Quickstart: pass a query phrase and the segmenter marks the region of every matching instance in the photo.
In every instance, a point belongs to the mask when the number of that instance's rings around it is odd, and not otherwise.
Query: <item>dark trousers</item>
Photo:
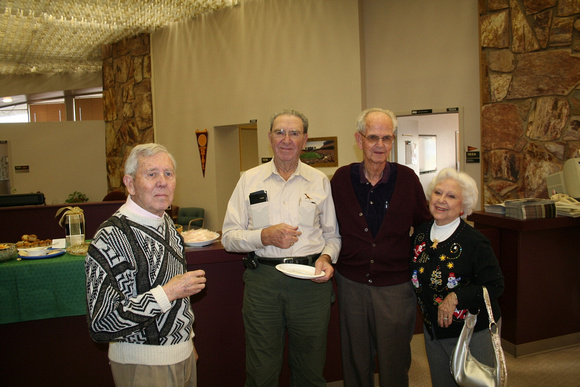
[[[332,296],[332,282],[319,284],[306,279],[298,279],[286,276],[272,266],[261,264],[255,270],[247,269],[244,274],[245,289],[244,294],[243,315],[246,339],[246,386],[278,386],[280,373],[282,366],[286,329],[289,337],[289,363],[291,371],[291,386],[314,386],[325,387],[326,383],[323,374],[326,357],[327,334]]]
[[[410,344],[414,331],[416,311],[416,297],[410,281],[399,285],[379,287],[354,282],[335,272],[338,288],[343,374],[345,387],[374,387],[375,362],[378,362],[380,386],[409,386],[408,373],[411,363],[411,349]]]

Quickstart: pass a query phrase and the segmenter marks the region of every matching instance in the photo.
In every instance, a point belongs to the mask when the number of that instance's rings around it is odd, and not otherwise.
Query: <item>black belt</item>
[[[263,257],[255,256],[259,263],[270,265],[274,266],[283,263],[289,263],[309,265],[313,265],[316,260],[321,254],[320,253],[301,257],[293,257],[275,258]]]

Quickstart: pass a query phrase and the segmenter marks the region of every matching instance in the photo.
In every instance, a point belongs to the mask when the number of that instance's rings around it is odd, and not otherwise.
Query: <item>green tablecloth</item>
[[[5,262],[0,262],[0,324],[86,314],[86,296],[84,264],[85,257],[66,254],[55,258],[27,260],[13,260]]]

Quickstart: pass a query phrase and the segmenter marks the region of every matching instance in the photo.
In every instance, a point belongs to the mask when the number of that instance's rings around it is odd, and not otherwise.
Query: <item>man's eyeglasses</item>
[[[288,131],[281,129],[276,129],[278,130],[273,130],[272,133],[275,138],[280,139],[284,138],[288,135],[291,139],[297,139],[301,137],[303,133],[299,131],[293,130]]]
[[[381,137],[374,135],[365,136],[365,135],[361,133],[361,137],[362,136],[367,139],[368,142],[372,144],[376,144],[380,140],[382,140],[384,144],[392,144],[394,140],[394,136],[387,136]]]

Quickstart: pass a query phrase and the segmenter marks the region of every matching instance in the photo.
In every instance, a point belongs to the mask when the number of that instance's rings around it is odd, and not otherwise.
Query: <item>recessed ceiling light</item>
[[[9,103],[13,101],[12,97],[3,97],[2,100],[3,103]]]

